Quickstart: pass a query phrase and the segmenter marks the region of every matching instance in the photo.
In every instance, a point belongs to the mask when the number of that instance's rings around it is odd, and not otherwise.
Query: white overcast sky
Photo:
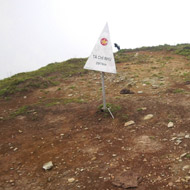
[[[174,45],[180,43],[190,43],[190,0],[108,0],[0,0],[0,79],[7,77],[20,72],[32,71],[53,62],[59,62],[70,58],[87,57],[89,56],[106,22],[108,22],[112,43],[118,43],[123,48],[134,48],[144,46],[151,46],[163,44],[169,44]],[[113,46],[115,52],[116,50]]]

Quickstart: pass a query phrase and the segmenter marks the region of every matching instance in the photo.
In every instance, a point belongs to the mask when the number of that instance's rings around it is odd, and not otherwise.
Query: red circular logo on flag
[[[103,46],[106,46],[108,44],[108,40],[106,38],[102,38],[100,41]]]

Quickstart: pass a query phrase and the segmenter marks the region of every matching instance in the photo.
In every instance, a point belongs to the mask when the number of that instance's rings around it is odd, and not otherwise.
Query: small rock
[[[190,176],[185,176],[185,180],[187,181],[190,181]]]
[[[163,180],[162,179],[159,175],[156,180],[159,181]]]
[[[174,123],[173,122],[169,122],[168,124],[168,128],[170,128],[174,127]]]
[[[180,155],[180,158],[186,157],[185,156],[189,153],[184,153]]]
[[[185,135],[185,133],[181,132],[176,136],[180,137],[184,137]]]
[[[180,177],[179,179],[178,179],[174,182],[179,183],[181,182],[181,181]]]
[[[13,151],[17,151],[18,149],[19,148],[14,148]]]
[[[131,121],[126,122],[124,125],[125,127],[135,124],[135,122],[131,120]]]
[[[53,168],[53,164],[52,161],[50,161],[48,162],[43,165],[43,169],[45,170],[49,170]]]
[[[0,120],[3,120],[5,118],[1,117],[0,116]]]
[[[182,143],[182,140],[178,139],[177,139],[175,144],[178,145]]]
[[[70,97],[74,95],[72,94],[67,95]]]
[[[130,90],[125,88],[121,90],[120,93],[121,94],[133,94],[135,93]]]
[[[186,135],[185,136],[186,139],[190,138],[190,135],[188,134]]]
[[[172,137],[171,141],[173,141],[177,139],[177,137]]]
[[[190,165],[186,165],[181,169],[184,170],[190,169]]]
[[[24,132],[22,130],[18,130],[19,134],[20,133]]]
[[[75,178],[69,178],[68,181],[69,183],[73,183],[75,180]]]
[[[22,97],[25,99],[28,97],[26,96]]]
[[[149,114],[145,116],[144,119],[144,120],[148,120],[154,117],[153,116],[152,114]]]
[[[48,177],[47,182],[51,182],[52,180],[52,178],[50,177]]]
[[[142,94],[144,92],[142,91],[138,91],[138,94]]]
[[[143,162],[147,162],[147,159],[145,158],[144,157]]]
[[[168,185],[168,186],[172,187],[173,186],[173,182],[169,182]]]

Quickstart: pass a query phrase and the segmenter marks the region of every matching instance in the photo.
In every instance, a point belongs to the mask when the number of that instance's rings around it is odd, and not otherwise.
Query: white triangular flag
[[[116,73],[116,69],[115,62],[113,54],[109,31],[108,25],[107,22],[93,50],[84,67],[84,69],[94,70],[104,72],[112,73]]]

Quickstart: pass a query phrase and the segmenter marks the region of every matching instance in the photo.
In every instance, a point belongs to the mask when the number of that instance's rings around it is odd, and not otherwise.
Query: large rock
[[[142,179],[138,174],[131,172],[123,172],[119,174],[118,174],[115,176],[113,181],[112,182],[113,185],[118,187],[126,189],[131,188],[129,189],[136,188],[137,188]]]

